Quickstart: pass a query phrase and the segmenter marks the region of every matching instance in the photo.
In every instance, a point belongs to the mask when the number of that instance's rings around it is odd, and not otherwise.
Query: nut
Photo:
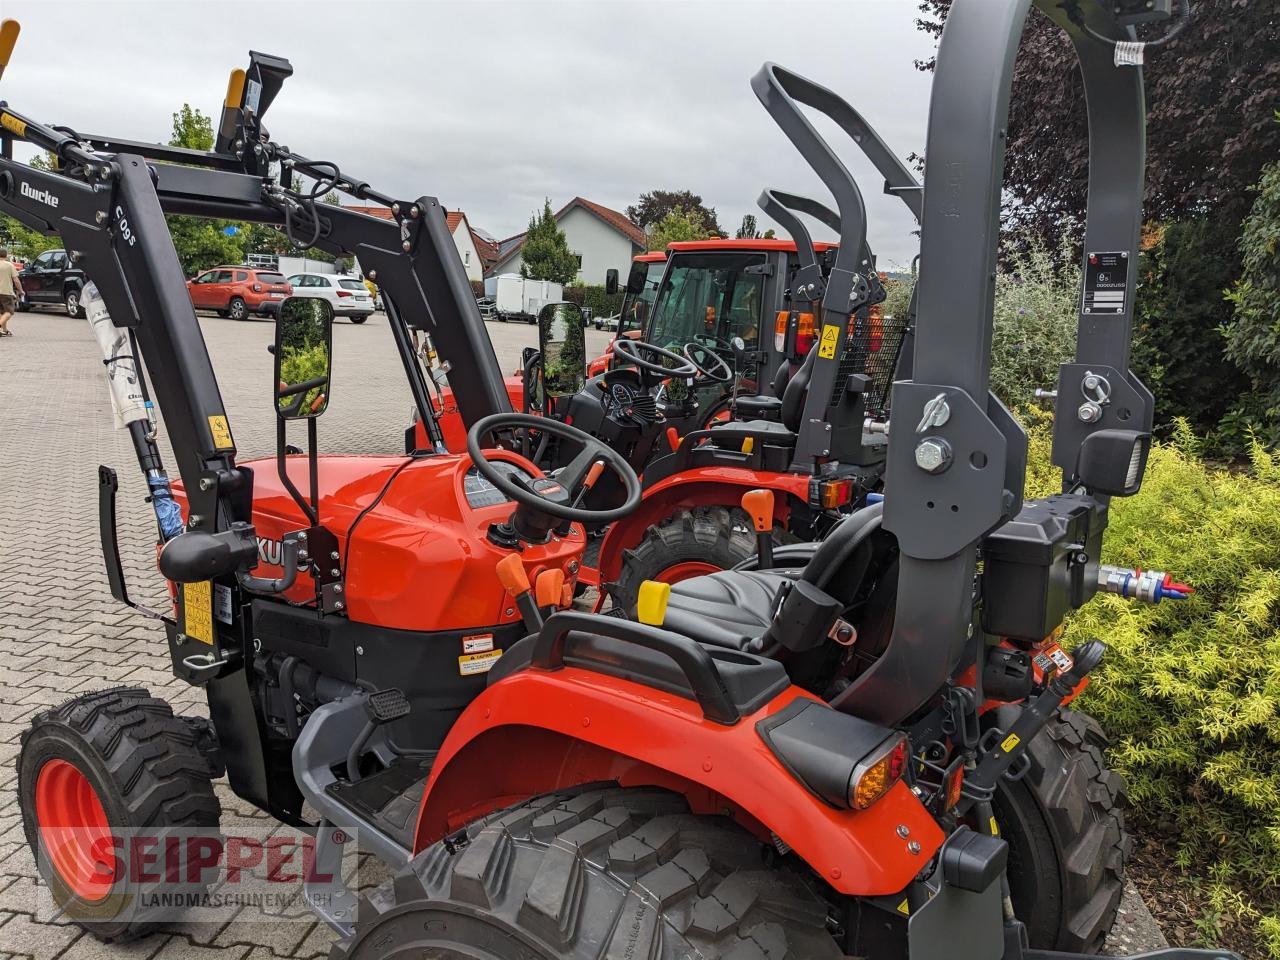
[[[950,446],[944,439],[936,437],[926,437],[915,447],[915,462],[919,468],[931,474],[938,474],[944,471],[950,466],[952,459],[952,454]]]

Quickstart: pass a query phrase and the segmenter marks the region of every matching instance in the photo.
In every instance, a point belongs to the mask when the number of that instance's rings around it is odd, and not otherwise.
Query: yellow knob
[[[650,625],[659,626],[663,624],[671,590],[671,584],[647,580],[641,584],[639,589],[636,608],[637,616],[640,622]]]

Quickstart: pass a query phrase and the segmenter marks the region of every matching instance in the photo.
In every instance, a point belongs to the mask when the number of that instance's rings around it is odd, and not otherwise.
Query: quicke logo
[[[24,196],[42,203],[54,208],[58,207],[60,201],[58,197],[47,190],[38,189],[23,180],[20,184],[20,192]]]

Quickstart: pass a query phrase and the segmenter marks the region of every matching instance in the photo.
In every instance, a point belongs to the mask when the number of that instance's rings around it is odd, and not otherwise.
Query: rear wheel
[[[756,538],[750,522],[741,510],[724,507],[704,507],[691,510],[683,510],[659,524],[649,527],[640,543],[633,548],[623,550],[622,570],[617,581],[610,589],[614,604],[629,613],[633,611],[641,584],[646,580],[673,583],[730,568],[756,555]],[[776,525],[772,536],[775,545],[796,542],[796,538]]]
[[[354,324],[363,324],[367,319],[367,315],[362,316],[352,316],[349,321]]]
[[[362,902],[354,936],[335,948],[330,958],[482,960],[623,957],[671,960],[693,957],[741,960],[793,957],[833,960],[843,955],[826,929],[830,907],[809,875],[775,862],[775,853],[725,817],[691,815],[681,796],[650,788],[593,787],[582,791],[545,795],[468,826],[465,834],[424,850],[393,882]]]
[[[81,290],[77,287],[70,287],[64,293],[64,304],[67,314],[73,318],[82,318],[84,315],[81,305]]]
[[[1091,953],[1100,951],[1115,919],[1123,889],[1125,866],[1131,847],[1122,810],[1127,790],[1121,776],[1107,768],[1104,753],[1106,738],[1098,724],[1086,714],[1065,709],[1029,744],[1030,768],[1026,776],[1015,782],[1000,780],[993,802],[994,814],[1009,847],[1008,874],[1015,913],[1026,925],[1032,948]],[[996,721],[1006,730],[1017,708],[1001,708]]]
[[[240,321],[247,319],[249,314],[247,306],[245,302],[241,297],[235,296],[229,300],[226,312],[228,316],[233,320]]]
[[[129,837],[158,837],[181,829],[216,838],[221,809],[209,781],[214,772],[205,738],[207,727],[174,716],[168,704],[140,688],[117,688],[83,695],[38,715],[23,736],[17,763],[19,800],[25,834],[55,903],[65,915],[104,941],[129,940],[146,934],[161,920],[156,894],[199,895],[206,886],[167,880],[147,883],[125,876],[120,864],[128,862]]]

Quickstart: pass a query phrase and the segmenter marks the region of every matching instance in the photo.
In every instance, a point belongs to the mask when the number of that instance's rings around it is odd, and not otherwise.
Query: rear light
[[[961,799],[963,784],[964,767],[962,762],[957,762],[954,769],[947,774],[944,783],[944,812],[954,809]]]
[[[261,292],[262,290],[261,284],[255,282],[252,284],[252,288],[253,292]]]
[[[832,480],[822,481],[818,484],[819,493],[818,501],[823,509],[835,509],[850,502],[853,497],[854,485],[851,479]]]
[[[342,289],[337,291],[337,297],[342,298],[348,298],[353,295],[350,291]]]
[[[817,336],[817,324],[815,314],[802,311],[798,316],[795,348],[797,356],[806,356],[812,347]]]
[[[790,316],[790,311],[783,310],[777,312],[775,319],[774,342],[774,348],[776,353],[783,353],[785,350],[785,344],[787,328]]]
[[[852,809],[865,810],[886,794],[904,775],[908,757],[908,740],[905,734],[896,734],[860,762],[854,770],[849,782],[848,791],[849,804]]]

